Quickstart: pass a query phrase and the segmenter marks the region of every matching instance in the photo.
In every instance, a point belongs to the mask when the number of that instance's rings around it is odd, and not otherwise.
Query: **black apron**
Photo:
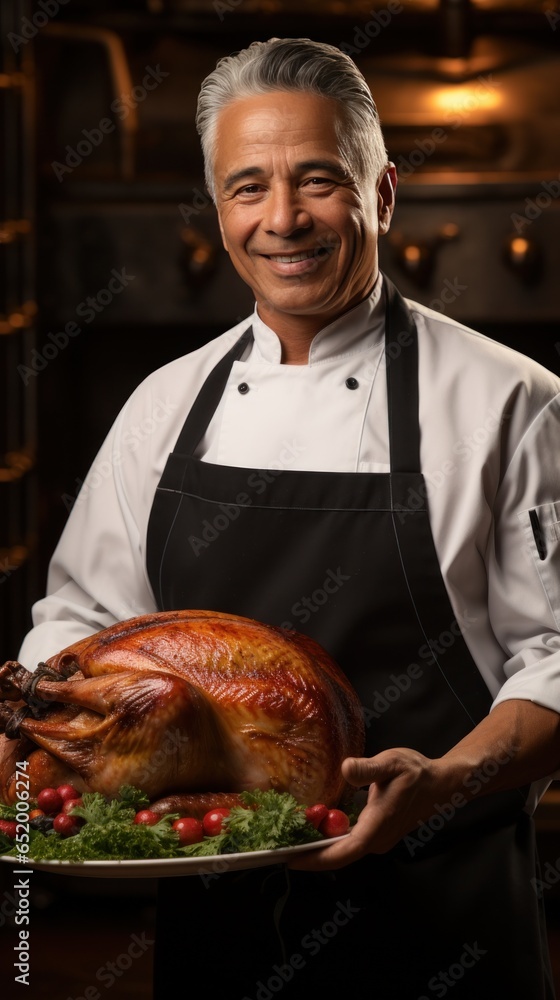
[[[391,473],[381,474],[260,470],[212,465],[193,457],[227,385],[235,385],[235,366],[253,337],[250,328],[211,372],[193,405],[156,491],[148,529],[147,568],[159,610],[202,609],[233,613],[304,632],[322,644],[347,674],[361,699],[366,723],[366,756],[397,746],[411,747],[432,758],[442,756],[487,714],[492,700],[465,642],[445,589],[433,541],[420,462],[417,331],[410,310],[386,277],[386,328],[386,358]],[[526,789],[473,798],[493,770],[492,765],[450,802],[439,803],[432,817],[385,855],[371,855],[340,871],[321,874],[296,872],[279,865],[247,872],[159,880],[154,982],[156,1000],[171,995],[169,983],[196,982],[195,969],[231,1000],[268,1000],[281,990],[283,1000],[340,1000],[342,988],[350,997],[411,1000],[451,994],[454,1000],[550,1000],[554,995],[541,905],[531,885],[538,873],[532,821],[523,810]],[[341,381],[340,392],[354,389]]]

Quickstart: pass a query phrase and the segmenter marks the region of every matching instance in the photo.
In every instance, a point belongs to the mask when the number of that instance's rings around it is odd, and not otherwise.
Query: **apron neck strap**
[[[178,454],[193,455],[195,450],[205,433],[212,417],[217,408],[222,397],[234,362],[241,359],[246,348],[253,339],[252,325],[250,326],[235,343],[209,374],[188,415],[174,449]]]
[[[385,357],[387,384],[388,419],[391,473],[420,472],[420,444],[418,370],[418,341],[416,325],[408,305],[390,280],[383,274],[386,298]]]

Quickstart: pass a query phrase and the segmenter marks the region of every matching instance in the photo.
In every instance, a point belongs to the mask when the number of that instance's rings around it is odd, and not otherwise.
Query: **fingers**
[[[356,823],[350,830],[347,835],[330,843],[326,843],[324,848],[303,854],[299,858],[295,857],[289,866],[301,870],[320,871],[338,869],[358,860],[368,853],[383,853],[392,844],[386,842],[384,827],[385,822],[383,812],[375,807],[367,804],[360,814]]]
[[[303,854],[298,858],[294,858],[287,866],[295,870],[318,871],[336,870],[360,859],[367,851],[367,847],[362,838],[353,828],[347,836],[321,849]]]

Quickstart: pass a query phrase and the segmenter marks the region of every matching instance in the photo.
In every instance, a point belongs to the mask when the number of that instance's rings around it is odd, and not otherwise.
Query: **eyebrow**
[[[322,170],[330,173],[342,180],[347,180],[349,177],[348,171],[342,166],[330,160],[324,159],[312,159],[297,163],[295,166],[296,171],[300,173],[310,170]],[[228,191],[238,182],[248,178],[262,176],[265,172],[262,167],[254,166],[249,166],[226,176],[223,187],[223,191]]]

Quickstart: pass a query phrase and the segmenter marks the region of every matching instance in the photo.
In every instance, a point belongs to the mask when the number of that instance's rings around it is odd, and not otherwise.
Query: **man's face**
[[[313,334],[367,296],[378,274],[377,237],[389,229],[396,176],[392,165],[378,185],[357,181],[340,147],[335,128],[338,105],[334,100],[307,93],[277,91],[264,95],[236,100],[223,110],[218,120],[215,164],[216,202],[224,245],[239,275],[253,290],[262,320],[279,334],[291,327],[298,316],[298,325]]]

